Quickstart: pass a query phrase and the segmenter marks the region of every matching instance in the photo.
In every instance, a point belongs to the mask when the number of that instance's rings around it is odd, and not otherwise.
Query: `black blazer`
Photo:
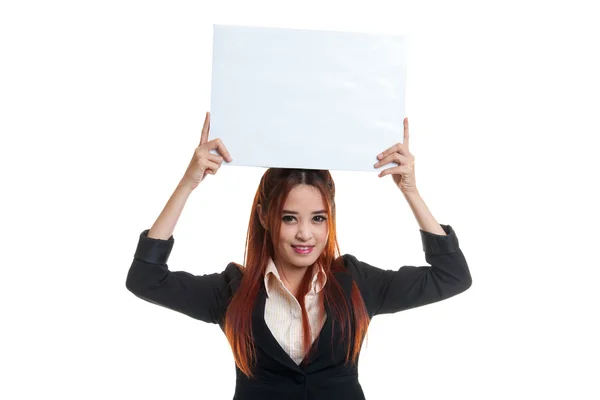
[[[317,347],[316,357],[308,364],[297,365],[282,348],[271,333],[264,320],[266,293],[263,283],[253,313],[253,333],[257,352],[256,379],[250,380],[236,367],[236,383],[234,399],[245,400],[255,399],[266,400],[334,399],[361,400],[365,399],[358,377],[357,366],[344,366],[346,343],[341,340],[340,324],[332,324],[331,311],[326,303],[327,319],[315,343]],[[439,301],[463,292],[471,286],[471,275],[456,235],[451,226],[441,225],[447,235],[443,236],[420,230],[426,261],[432,266],[403,266],[397,270],[384,270],[370,265],[349,254],[342,255],[346,271],[333,273],[350,301],[352,279],[356,282],[364,300],[370,318],[379,314],[393,313]],[[127,289],[144,300],[182,313],[201,321],[219,324],[222,330],[225,312],[229,301],[238,288],[242,273],[234,263],[229,263],[223,272],[196,276],[184,271],[169,271],[166,263],[174,243],[173,235],[167,240],[147,238],[148,229],[140,234],[138,245],[126,281]]]

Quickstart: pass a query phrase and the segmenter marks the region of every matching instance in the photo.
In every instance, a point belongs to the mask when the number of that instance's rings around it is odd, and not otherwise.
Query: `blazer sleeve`
[[[440,235],[421,230],[420,231],[425,258],[429,266],[403,266],[396,270],[384,270],[358,260],[353,256],[349,254],[351,268],[360,281],[365,302],[371,316],[397,312],[436,302],[451,297],[468,289],[472,283],[470,272],[465,258],[460,248],[456,234],[451,226],[440,224],[447,235]]]
[[[183,271],[169,271],[167,262],[174,243],[173,235],[167,240],[152,238],[147,237],[149,230],[144,230],[140,235],[134,258],[127,275],[126,288],[138,297],[151,303],[165,307],[205,322],[220,324],[223,320],[228,303],[232,295],[232,283],[241,277],[241,272],[235,263],[229,263],[223,272],[200,275],[196,275]]]

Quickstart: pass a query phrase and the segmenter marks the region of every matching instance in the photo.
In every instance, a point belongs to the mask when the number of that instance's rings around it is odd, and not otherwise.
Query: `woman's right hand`
[[[210,126],[210,112],[207,112],[202,130],[200,143],[198,147],[194,150],[194,154],[182,179],[182,183],[189,186],[194,189],[201,183],[208,174],[215,175],[220,167],[224,159],[228,162],[233,161],[222,140],[218,138],[208,141]],[[220,155],[209,153],[212,149],[216,149]]]

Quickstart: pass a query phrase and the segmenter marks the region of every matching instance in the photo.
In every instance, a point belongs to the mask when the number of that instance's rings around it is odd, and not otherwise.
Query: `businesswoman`
[[[169,271],[167,261],[174,243],[172,233],[189,195],[209,173],[215,176],[223,161],[231,162],[232,158],[221,139],[208,140],[211,116],[207,112],[199,144],[180,183],[151,229],[142,231],[126,281],[126,288],[142,299],[185,314],[201,321],[218,324],[225,334],[231,346],[236,366],[236,383],[234,399],[244,400],[257,399],[326,399],[365,400],[358,378],[357,362],[370,319],[379,314],[393,313],[446,299],[467,290],[471,285],[471,275],[452,226],[438,224],[427,208],[416,187],[413,156],[409,151],[408,119],[404,119],[404,142],[394,145],[377,156],[376,167],[394,162],[398,165],[382,171],[379,176],[391,175],[395,184],[404,195],[419,224],[423,248],[428,266],[403,266],[396,270],[384,270],[359,260],[351,254],[341,255],[336,238],[335,186],[329,171],[319,170],[269,168],[262,177],[253,202],[247,235],[244,266],[230,262],[223,271],[198,276],[182,271]],[[209,153],[214,148],[220,155]]]

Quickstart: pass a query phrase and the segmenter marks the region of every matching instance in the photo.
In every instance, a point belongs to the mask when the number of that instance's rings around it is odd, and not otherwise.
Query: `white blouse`
[[[271,257],[265,273],[264,283],[267,295],[264,317],[266,324],[279,344],[299,366],[305,355],[302,349],[303,336],[301,308],[299,302],[283,283]],[[311,329],[311,344],[317,338],[327,317],[323,311],[323,318],[319,321],[319,298],[323,295],[321,292],[326,282],[326,276],[323,268],[313,274],[310,290],[305,297],[305,303]],[[319,273],[323,275],[323,286],[318,279]]]

